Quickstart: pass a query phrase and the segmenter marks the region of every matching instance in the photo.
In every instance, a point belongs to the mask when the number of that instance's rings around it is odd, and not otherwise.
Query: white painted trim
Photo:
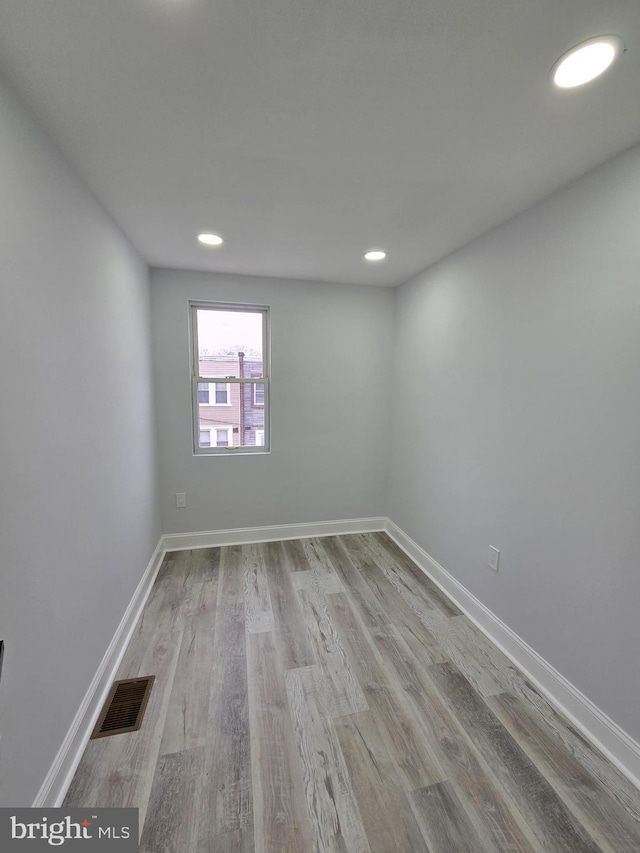
[[[259,384],[265,386],[263,389],[263,395],[267,396],[266,395],[266,387],[264,382],[255,382],[253,386],[252,403],[252,407],[264,409],[265,405],[264,401],[265,397],[263,397],[263,403],[257,403],[256,398],[257,387]]]
[[[93,679],[48,773],[33,803],[32,808],[59,807],[62,803],[86,746],[130,640],[143,607],[151,590],[164,556],[162,536],[139,583]]]
[[[203,403],[198,401],[198,407],[208,407],[212,408],[219,407],[232,407],[231,396],[231,384],[228,382],[221,382],[215,381],[217,377],[213,377],[210,377],[211,382],[203,382],[201,377],[199,377],[198,385],[205,384],[222,385],[226,386],[227,402],[225,403],[220,403],[215,400],[217,390],[215,387],[213,392],[214,402]]]
[[[328,536],[355,533],[381,531],[385,529],[385,524],[388,520],[383,517],[353,519],[247,528],[243,528],[176,534],[165,534],[162,540],[164,550],[169,551],[237,544],[244,544],[291,539]]]
[[[385,531],[408,555],[466,614],[477,626],[531,681],[561,713],[636,786],[640,789],[640,745],[598,707],[491,611],[390,519],[386,519]]]

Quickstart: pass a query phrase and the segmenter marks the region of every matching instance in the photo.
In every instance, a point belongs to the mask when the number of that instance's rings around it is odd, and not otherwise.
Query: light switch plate
[[[498,572],[499,564],[500,551],[493,546],[489,546],[489,551],[487,564],[493,571]]]

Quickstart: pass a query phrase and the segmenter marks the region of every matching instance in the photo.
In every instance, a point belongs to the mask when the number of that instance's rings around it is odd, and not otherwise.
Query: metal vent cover
[[[139,678],[119,680],[113,683],[90,739],[99,738],[129,732],[133,732],[140,729],[151,691],[156,676],[149,676]]]

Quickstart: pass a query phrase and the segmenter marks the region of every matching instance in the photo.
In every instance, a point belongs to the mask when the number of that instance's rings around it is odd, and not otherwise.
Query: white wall
[[[640,568],[640,148],[635,148],[462,250],[403,286],[398,293],[396,367],[398,377],[396,404],[400,433],[393,447],[389,516],[495,613],[636,739],[640,737]],[[500,572],[494,575],[485,565],[489,543],[502,550]]]
[[[390,393],[394,291],[387,289],[156,269],[152,273],[152,318],[159,443],[162,519],[164,533],[199,531],[384,515],[386,509],[388,428],[392,418]],[[192,451],[188,317],[189,299],[267,304],[271,306],[272,374],[271,397],[271,454],[265,455],[194,457]],[[187,492],[187,509],[175,508],[175,492]]]
[[[0,91],[0,443],[0,636],[7,643],[0,689],[0,805],[29,806],[35,798],[158,541],[159,526],[155,503],[154,438],[150,369],[148,270],[124,238],[3,86]]]

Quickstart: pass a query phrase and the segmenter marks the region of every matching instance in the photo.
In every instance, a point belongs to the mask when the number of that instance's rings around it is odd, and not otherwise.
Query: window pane
[[[256,375],[263,376],[263,320],[265,315],[261,312],[239,311],[200,308],[196,310],[197,324],[197,335],[201,376],[250,376],[256,369]]]
[[[232,383],[229,387],[229,399],[230,405],[218,408],[214,405],[198,404],[198,428],[201,435],[210,430],[218,430],[211,436],[211,444],[200,441],[200,447],[233,445],[238,447],[255,446],[264,446],[264,440],[260,441],[260,432],[265,433],[265,407],[257,407],[253,404],[255,383],[245,383]],[[214,399],[213,388],[209,398]],[[221,443],[226,436],[227,440]]]
[[[268,364],[263,360],[268,358],[268,350],[264,350],[264,341],[268,332],[268,308],[245,306],[227,309],[224,304],[204,303],[192,307],[192,329],[195,339],[193,374],[197,377],[195,382],[196,430],[196,453],[200,447],[214,451],[218,448],[267,448],[268,437],[265,427],[265,417],[268,404]]]

